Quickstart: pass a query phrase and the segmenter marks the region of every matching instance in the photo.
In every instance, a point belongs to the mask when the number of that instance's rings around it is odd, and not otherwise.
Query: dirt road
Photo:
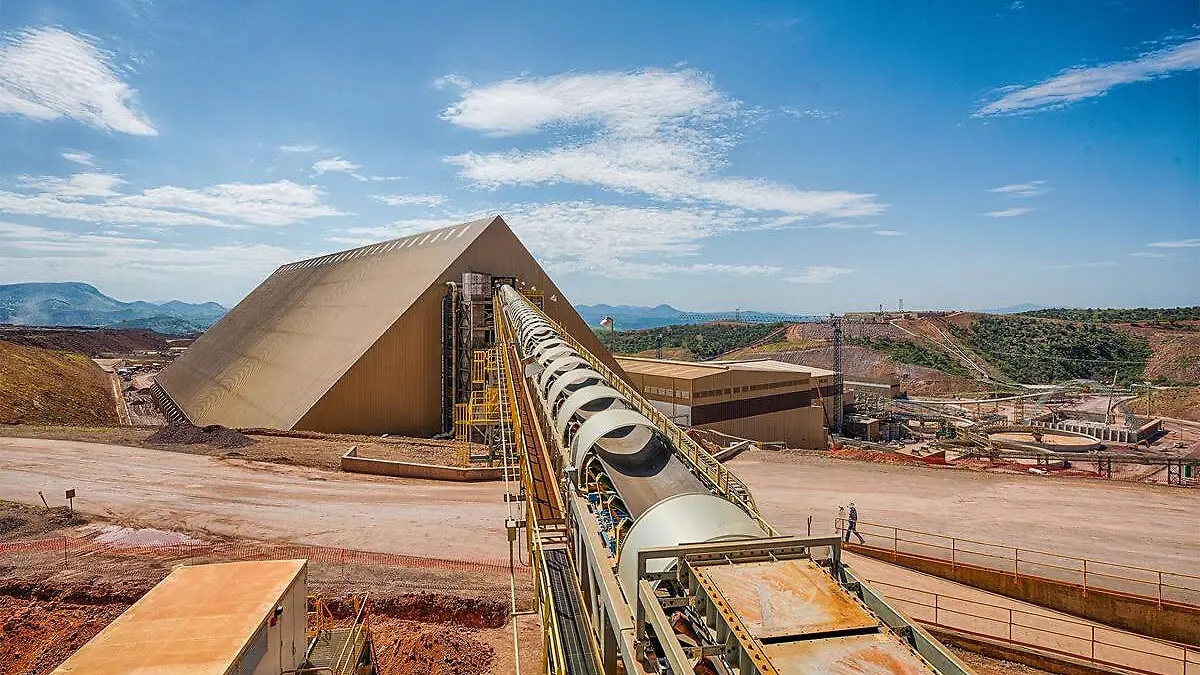
[[[508,551],[503,526],[503,484],[447,484],[343,475],[314,469],[223,459],[133,447],[41,439],[0,438],[0,499],[33,504],[40,503],[37,492],[43,491],[52,506],[61,505],[65,489],[77,488],[76,509],[124,522],[219,535],[468,560],[506,557]]]
[[[1087,479],[1012,475],[861,462],[753,450],[730,462],[730,467],[748,483],[764,516],[783,533],[805,533],[807,515],[813,515],[813,534],[831,532],[838,505],[855,501],[862,520],[935,533],[1152,568],[1195,574],[1200,556],[1200,490]]]

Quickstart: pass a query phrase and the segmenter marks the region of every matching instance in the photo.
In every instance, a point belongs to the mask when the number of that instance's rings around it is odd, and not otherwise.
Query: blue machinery
[[[718,675],[862,674],[961,675],[972,672],[922,629],[909,622],[841,564],[839,538],[782,536],[760,517],[748,488],[515,289],[505,284],[497,291],[497,359],[502,361],[501,397],[510,400],[508,424],[521,470],[521,494],[509,498],[524,505],[524,517],[509,519],[510,541],[526,530],[543,626],[546,672],[558,674],[660,673]]]

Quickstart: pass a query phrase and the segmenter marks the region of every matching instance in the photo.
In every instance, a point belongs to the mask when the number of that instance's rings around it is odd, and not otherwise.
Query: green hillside
[[[1063,323],[1022,316],[984,316],[968,329],[952,328],[953,333],[1010,378],[1023,383],[1042,384],[1075,379],[1110,380],[1116,371],[1120,382],[1143,380],[1151,349],[1145,339],[1092,323]]]
[[[949,374],[968,377],[972,375],[959,361],[945,353],[911,341],[886,338],[847,338],[845,343],[864,347],[886,353],[896,362],[936,369]]]
[[[1134,323],[1139,322],[1168,323],[1178,321],[1200,321],[1200,306],[1192,307],[1162,308],[1090,309],[1075,309],[1053,308],[1024,312],[1019,316],[1056,319],[1081,322],[1102,323]]]
[[[657,328],[627,331],[617,331],[615,354],[633,354],[654,350],[660,346],[665,349],[685,349],[700,360],[711,359],[728,352],[758,342],[788,324],[784,323],[756,324],[720,323],[696,325],[674,325]],[[613,338],[607,329],[598,328],[594,331],[604,345],[611,348]],[[777,340],[784,339],[782,331]]]

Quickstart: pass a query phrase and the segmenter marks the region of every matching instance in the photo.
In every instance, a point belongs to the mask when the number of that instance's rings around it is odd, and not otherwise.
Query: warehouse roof
[[[785,373],[803,373],[815,378],[836,375],[834,371],[769,359],[694,362],[621,356],[616,358],[626,372],[690,380],[730,371],[751,371]]]
[[[85,673],[89,675],[110,675],[153,672],[157,675],[224,675],[243,653],[272,610],[300,575],[306,564],[306,560],[240,562],[178,567],[54,671],[54,675]]]
[[[836,375],[835,371],[816,367],[797,364],[771,359],[753,359],[749,360],[708,362],[715,364],[724,364],[736,369],[747,370],[756,370],[776,372],[785,372],[806,373],[813,377],[823,377]]]

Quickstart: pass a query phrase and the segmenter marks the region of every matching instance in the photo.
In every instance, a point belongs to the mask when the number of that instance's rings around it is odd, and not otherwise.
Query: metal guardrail
[[[1149,675],[1194,675],[1200,672],[1200,650],[1185,645],[1149,637],[1136,636],[1137,646],[1132,646],[1128,635],[1121,631],[1090,623],[928,591],[871,579],[868,583],[885,589],[885,595],[912,619],[925,626],[945,629],[1083,660],[1093,664]]]
[[[855,527],[869,543],[865,545],[897,557],[901,554],[966,566],[984,567],[1021,577],[1039,578],[1078,586],[1085,592],[1089,589],[1101,589],[1107,592],[1157,601],[1160,607],[1165,603],[1188,606],[1200,610],[1200,576],[1070,556],[1028,548],[1021,548],[861,521]],[[836,519],[838,532],[844,532],[845,519]],[[1131,588],[1145,591],[1135,593]]]
[[[637,411],[655,424],[674,446],[679,457],[700,477],[725,498],[742,507],[771,536],[777,536],[778,532],[761,517],[748,486],[674,423],[579,342],[564,328],[530,302],[531,307],[561,335],[563,339],[589,363],[593,369],[604,377],[608,384],[625,396]]]
[[[546,672],[552,675],[568,675],[568,658],[556,620],[558,613],[547,566],[546,554],[541,535],[542,530],[533,501],[535,494],[529,463],[530,448],[525,447],[523,429],[525,424],[535,423],[535,420],[523,420],[517,398],[517,378],[521,372],[518,362],[496,367],[501,380],[501,397],[508,397],[508,411],[519,470],[516,477],[524,495],[524,517],[526,524],[526,544],[530,564],[533,568],[535,595],[541,625]],[[495,317],[497,342],[496,349],[498,359],[520,359],[515,351],[515,337],[503,312],[497,312]],[[599,662],[598,648],[593,640],[591,645],[594,661]],[[506,463],[505,473],[506,483],[511,475]]]

